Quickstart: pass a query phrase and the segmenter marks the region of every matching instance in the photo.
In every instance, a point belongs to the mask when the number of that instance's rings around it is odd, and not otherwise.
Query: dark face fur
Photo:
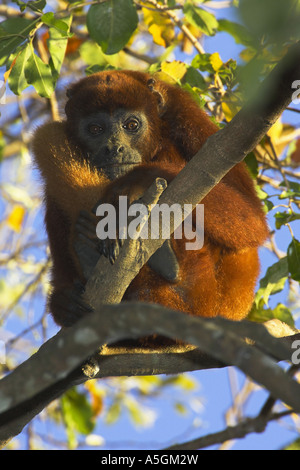
[[[145,150],[145,137],[148,132],[148,124],[147,119],[143,113],[139,111],[132,111],[125,109],[118,109],[110,113],[99,111],[87,116],[81,118],[78,127],[78,139],[86,154],[91,165],[99,170],[104,172],[107,177],[112,180],[121,176],[133,169],[135,165],[141,164],[143,160],[142,155]]]
[[[161,130],[163,126],[159,113],[162,99],[159,93],[153,91],[153,80],[145,74],[137,72],[128,72],[108,71],[92,75],[83,79],[68,90],[67,95],[69,99],[66,104],[67,130],[70,139],[81,148],[84,157],[94,167],[105,173],[108,178],[112,180],[127,173],[139,164],[153,161],[163,142]]]

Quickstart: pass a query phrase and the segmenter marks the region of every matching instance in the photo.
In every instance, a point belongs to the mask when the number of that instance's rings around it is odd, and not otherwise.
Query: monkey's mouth
[[[113,180],[130,172],[135,166],[140,165],[140,163],[135,161],[136,162],[127,162],[109,163],[102,165],[98,167],[98,170],[103,172],[110,180]]]
[[[140,165],[140,162],[122,162],[118,163],[110,163],[103,165],[100,167],[98,168],[103,168],[120,167],[125,166]]]
[[[106,163],[104,163],[100,166],[99,164],[99,168],[116,167],[130,165],[140,165],[141,163],[141,161],[134,160],[132,161],[116,161],[114,162],[110,161]]]

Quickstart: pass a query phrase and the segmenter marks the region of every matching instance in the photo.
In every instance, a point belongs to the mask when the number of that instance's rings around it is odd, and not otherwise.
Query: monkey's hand
[[[170,240],[166,240],[163,244],[151,257],[148,261],[148,265],[158,274],[166,280],[170,282],[177,282],[179,278],[179,273],[180,269],[179,264]],[[108,238],[99,240],[98,247],[101,253],[110,260],[111,264],[114,264],[125,241],[120,232],[123,231],[124,227],[120,227],[117,222],[116,238],[112,239]],[[127,223],[126,232],[132,217],[127,216]],[[139,200],[134,202],[139,204]],[[119,217],[117,215],[117,221],[119,221]]]

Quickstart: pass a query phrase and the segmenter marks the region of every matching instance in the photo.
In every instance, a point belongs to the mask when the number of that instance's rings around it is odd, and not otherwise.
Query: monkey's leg
[[[49,307],[56,323],[64,327],[70,327],[85,315],[92,312],[93,310],[87,303],[82,300],[82,295],[84,291],[84,288],[81,283],[75,281],[72,286],[53,291],[49,300]]]
[[[235,252],[223,254],[217,274],[217,280],[219,288],[220,300],[218,315],[233,320],[240,320],[246,317],[251,308],[254,298],[254,293],[257,279],[259,274],[260,266],[257,248],[247,248]]]
[[[175,282],[179,280],[180,267],[176,256],[171,244],[171,240],[166,240],[160,248],[152,255],[148,261],[148,264],[156,273],[160,275],[166,280],[171,282]]]

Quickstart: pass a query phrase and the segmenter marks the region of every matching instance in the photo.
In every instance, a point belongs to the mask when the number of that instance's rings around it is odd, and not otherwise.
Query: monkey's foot
[[[166,240],[160,248],[152,255],[148,261],[149,266],[166,280],[170,282],[177,282],[180,277],[180,267],[176,256],[171,244],[171,240]]]
[[[112,265],[115,262],[119,254],[120,250],[124,243],[124,239],[115,238],[117,239],[111,239],[99,240],[98,243],[98,248],[101,254],[108,258]]]

